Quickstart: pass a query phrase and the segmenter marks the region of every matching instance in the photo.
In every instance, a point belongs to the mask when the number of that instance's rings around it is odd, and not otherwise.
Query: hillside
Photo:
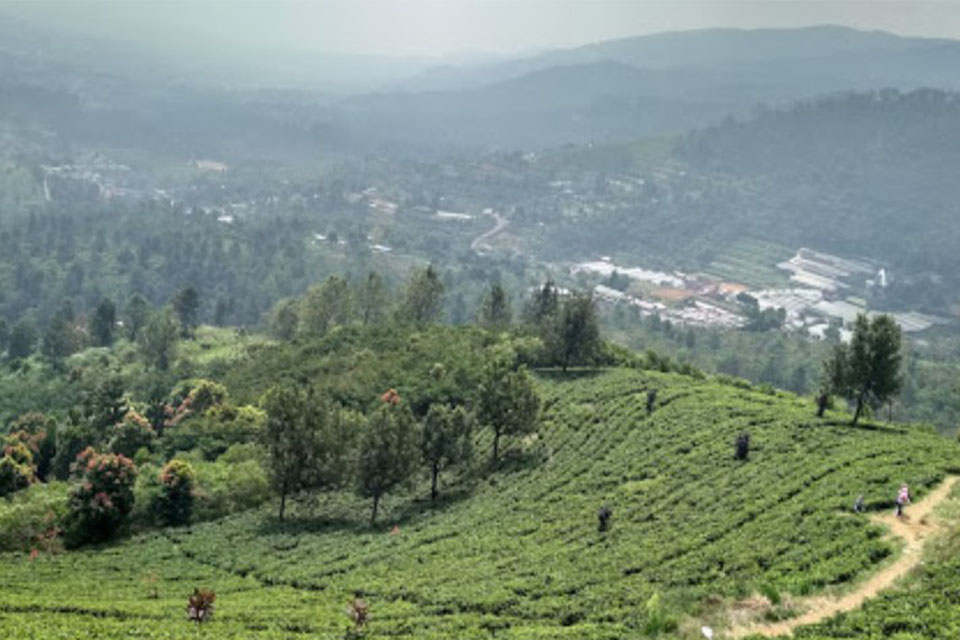
[[[370,602],[372,619],[367,637],[428,638],[612,638],[635,637],[685,624],[690,614],[719,625],[724,607],[760,589],[801,594],[848,585],[887,561],[896,549],[870,521],[844,514],[858,493],[865,494],[868,510],[887,510],[900,483],[907,480],[919,496],[954,469],[959,448],[924,428],[872,425],[851,429],[839,414],[817,421],[807,400],[677,375],[615,369],[539,376],[545,407],[539,437],[515,445],[508,463],[490,476],[464,471],[447,488],[445,501],[433,508],[424,500],[425,480],[404,498],[388,498],[379,528],[368,529],[366,503],[339,493],[298,505],[293,520],[284,526],[274,519],[274,505],[206,524],[141,536],[109,548],[30,559],[24,554],[3,556],[0,638],[188,638],[197,633],[184,618],[185,597],[197,586],[217,589],[217,614],[204,635],[221,638],[341,637],[349,622],[342,610],[356,594]],[[733,460],[734,439],[749,431],[752,451],[747,462]],[[598,534],[596,511],[605,504],[613,510],[612,529]],[[647,389],[659,389],[656,411],[646,416]],[[481,452],[490,444],[487,433],[476,442]]]
[[[787,109],[767,111],[743,122],[731,122],[690,135],[679,156],[699,170],[745,185],[740,220],[724,219],[722,225],[747,223],[759,236],[802,246],[818,246],[844,253],[871,256],[897,268],[918,272],[932,271],[950,279],[958,266],[954,249],[960,229],[957,225],[957,189],[946,169],[959,161],[960,99],[957,94],[924,89],[908,93],[888,90],[858,94],[844,94],[799,104]]]

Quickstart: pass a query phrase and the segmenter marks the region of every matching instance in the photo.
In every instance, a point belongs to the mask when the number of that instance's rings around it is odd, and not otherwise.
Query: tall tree
[[[124,387],[123,381],[119,375],[109,375],[97,383],[86,395],[84,399],[84,412],[87,423],[95,433],[102,435],[109,429],[122,421],[130,408]]]
[[[440,319],[443,307],[444,286],[434,266],[430,265],[424,269],[415,271],[408,282],[398,312],[400,320],[420,326],[436,322]]]
[[[271,311],[269,319],[269,328],[272,335],[281,340],[292,340],[296,334],[299,321],[299,304],[297,300],[290,298],[284,298],[277,302]]]
[[[492,457],[494,464],[498,460],[500,438],[505,435],[513,436],[531,433],[537,428],[540,405],[540,399],[536,392],[531,378],[525,367],[515,368],[510,360],[503,358],[495,358],[484,370],[478,390],[478,400],[477,417],[480,424],[490,427],[494,434]]]
[[[69,300],[65,300],[58,311],[52,317],[42,340],[41,351],[44,356],[52,361],[57,362],[77,351],[81,345],[80,335],[75,326],[75,314],[72,305]]]
[[[103,347],[112,345],[114,338],[114,331],[117,319],[116,305],[107,298],[103,298],[96,308],[90,324],[90,333],[94,345]]]
[[[852,423],[856,425],[867,402],[881,405],[898,393],[902,385],[900,370],[902,360],[900,328],[890,315],[877,315],[871,320],[864,314],[858,314],[854,324],[854,332],[849,345],[837,345],[825,364],[825,377],[830,391],[854,401],[856,405]]]
[[[412,413],[405,403],[392,401],[381,404],[368,418],[360,439],[357,456],[357,492],[361,497],[372,498],[371,525],[375,524],[381,499],[386,494],[408,482],[419,464],[418,449],[419,435]]]
[[[309,484],[315,450],[319,443],[322,424],[316,417],[312,407],[313,399],[307,390],[287,387],[279,387],[270,390],[265,397],[263,407],[268,416],[265,430],[263,434],[267,455],[267,467],[272,486],[280,496],[279,519],[283,521],[288,496],[301,490]]]
[[[147,365],[161,371],[166,371],[169,367],[175,356],[178,333],[178,327],[176,319],[170,309],[164,309],[152,313],[146,325],[140,332],[138,342],[139,350]]]
[[[378,273],[371,271],[366,278],[360,285],[356,294],[358,309],[363,324],[377,324],[385,317],[389,301],[386,285],[382,276]]]
[[[337,276],[330,276],[321,283],[313,285],[308,291],[303,301],[300,313],[300,332],[308,336],[321,336],[334,326],[348,323],[352,318],[352,303],[349,285],[344,278]]]
[[[564,300],[555,326],[545,339],[546,343],[552,347],[555,362],[561,365],[565,372],[570,365],[589,363],[595,356],[600,346],[600,336],[594,300],[591,295],[583,293],[574,293]]]
[[[150,318],[150,305],[144,297],[139,294],[133,294],[127,304],[125,318],[125,326],[127,333],[127,337],[132,341],[136,341],[139,337],[141,331],[146,325]]]
[[[279,519],[283,521],[288,497],[305,489],[334,487],[343,484],[348,475],[355,436],[361,430],[362,416],[349,412],[327,400],[313,388],[280,386],[270,390],[264,398],[263,407],[267,414],[267,422],[263,437],[267,453],[267,466],[272,485],[280,496]]]
[[[535,291],[531,297],[527,305],[524,313],[526,321],[530,324],[536,327],[541,327],[545,324],[552,324],[559,311],[559,297],[557,289],[552,281],[547,280],[544,285]]]
[[[479,321],[481,325],[493,328],[504,328],[510,324],[512,317],[509,299],[505,291],[500,283],[494,283],[485,294],[481,302],[479,313]]]
[[[179,321],[181,333],[184,338],[188,338],[192,335],[193,329],[197,326],[198,322],[200,303],[199,293],[192,287],[185,287],[176,294],[171,301],[172,307],[177,315]]]
[[[435,500],[438,495],[438,483],[439,473],[446,468],[467,460],[472,456],[472,416],[462,407],[452,408],[443,404],[432,404],[423,421],[420,446],[424,461],[429,465],[431,472],[431,499]]]

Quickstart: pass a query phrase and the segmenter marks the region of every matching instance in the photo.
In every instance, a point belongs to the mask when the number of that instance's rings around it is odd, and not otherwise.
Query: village
[[[869,309],[866,296],[871,290],[887,288],[889,277],[885,268],[864,260],[855,260],[801,247],[792,258],[776,266],[788,276],[789,285],[781,288],[754,288],[744,283],[726,281],[706,273],[689,274],[678,271],[666,272],[617,265],[607,256],[573,265],[570,269],[571,275],[584,274],[605,279],[606,284],[596,284],[593,288],[594,296],[603,303],[629,305],[642,317],[657,316],[676,325],[735,329],[747,327],[757,313],[772,310],[781,314],[781,329],[805,334],[812,338],[822,340],[832,336],[846,343],[852,336],[850,326],[859,313],[870,315],[889,313],[905,333],[918,333],[948,321],[943,318],[917,312]]]

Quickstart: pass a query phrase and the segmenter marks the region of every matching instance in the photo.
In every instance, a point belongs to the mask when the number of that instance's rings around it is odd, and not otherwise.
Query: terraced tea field
[[[30,559],[24,555],[0,556],[0,638],[196,638],[199,632],[185,618],[186,597],[198,586],[217,590],[216,616],[198,635],[221,638],[342,638],[350,623],[343,610],[355,594],[369,601],[372,618],[365,636],[401,638],[637,638],[649,631],[647,603],[659,593],[665,617],[679,621],[765,588],[800,595],[855,581],[889,560],[896,550],[877,525],[846,513],[859,492],[866,496],[868,510],[890,509],[899,483],[909,482],[919,498],[958,464],[960,448],[926,429],[877,426],[848,427],[839,414],[817,421],[809,401],[674,375],[625,370],[541,377],[545,406],[540,437],[523,444],[525,452],[492,475],[466,473],[444,488],[447,496],[437,507],[428,504],[426,483],[404,498],[388,498],[380,528],[367,528],[368,503],[340,493],[297,508],[293,522],[276,523],[272,507],[197,526],[143,536],[103,549]],[[749,431],[752,447],[748,461],[734,461],[734,440]],[[596,511],[605,503],[613,510],[611,530],[598,533]],[[841,637],[852,626],[837,623],[805,637]],[[658,388],[658,407],[650,417],[645,408],[649,388]],[[891,615],[879,600],[866,605]],[[948,574],[936,574],[928,579],[938,585]]]

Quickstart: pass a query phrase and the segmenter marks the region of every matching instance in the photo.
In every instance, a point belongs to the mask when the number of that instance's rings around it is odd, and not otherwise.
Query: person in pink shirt
[[[905,483],[901,485],[897,499],[896,516],[902,516],[904,506],[910,502],[910,498],[908,485]]]

